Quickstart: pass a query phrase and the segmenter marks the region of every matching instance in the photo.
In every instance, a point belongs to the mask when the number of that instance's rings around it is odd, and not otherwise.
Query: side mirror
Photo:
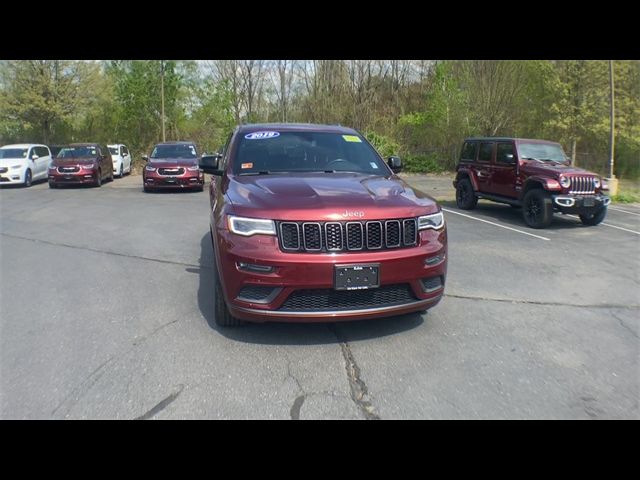
[[[222,157],[220,154],[213,154],[211,155],[203,155],[200,159],[199,163],[199,167],[206,173],[218,176],[222,176],[222,172],[219,168],[219,162]]]
[[[141,158],[146,162],[150,161],[149,160],[149,157],[146,155],[142,155]]]
[[[506,163],[511,164],[515,164],[516,162],[515,158],[513,154],[505,154],[505,157]]]
[[[402,162],[399,156],[390,156],[387,161],[387,163],[391,170],[395,173],[397,173],[401,172],[402,168]]]
[[[32,155],[31,159],[34,161],[40,158],[37,154],[33,154],[35,155]]]
[[[128,153],[123,153],[122,155],[123,157],[127,157],[128,155]]]

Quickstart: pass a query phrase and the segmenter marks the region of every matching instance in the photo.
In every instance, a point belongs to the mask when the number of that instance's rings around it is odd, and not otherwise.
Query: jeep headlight
[[[564,188],[568,188],[570,186],[571,182],[570,178],[569,177],[561,176],[559,181],[560,185]]]
[[[601,185],[601,181],[599,177],[595,177],[594,180],[594,186],[597,190],[598,187],[599,189]]]
[[[258,234],[276,235],[275,221],[266,219],[259,219],[239,217],[231,215],[228,215],[228,225],[231,232],[244,236],[250,236]]]
[[[437,213],[418,217],[418,230],[428,229],[432,229],[436,230],[441,229],[444,225],[444,218],[442,212]]]

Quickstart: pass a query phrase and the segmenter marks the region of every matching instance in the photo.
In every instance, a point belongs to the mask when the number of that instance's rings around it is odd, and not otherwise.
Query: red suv
[[[301,322],[367,319],[425,310],[437,304],[443,296],[447,266],[447,235],[442,210],[433,198],[411,187],[396,175],[402,168],[399,157],[390,157],[386,163],[364,137],[355,130],[338,126],[299,124],[240,125],[230,136],[222,154],[202,157],[200,167],[215,176],[210,186],[211,232],[216,261],[216,322],[222,326],[233,326],[245,321],[286,321]]]
[[[143,170],[143,187],[145,192],[161,189],[186,189],[203,191],[204,185],[204,174],[199,167],[197,150],[195,144],[191,142],[165,142],[155,145],[150,157],[141,156],[148,163]]]
[[[603,193],[609,190],[604,180],[594,173],[571,166],[559,143],[542,140],[486,137],[466,139],[463,146],[455,180],[457,206],[462,209],[474,209],[479,198],[509,204],[516,208],[522,208],[524,221],[532,228],[543,228],[550,225],[554,211],[566,214],[578,214],[584,225],[596,225],[604,220],[611,199]]]

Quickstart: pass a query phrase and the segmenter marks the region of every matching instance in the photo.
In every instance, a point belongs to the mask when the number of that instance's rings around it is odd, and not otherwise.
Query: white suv
[[[113,172],[115,176],[122,178],[125,173],[131,173],[131,156],[128,149],[126,145],[120,144],[111,144],[107,145],[111,154],[113,162]]]
[[[48,168],[51,161],[51,153],[47,146],[39,144],[15,144],[11,145],[6,145],[0,148],[0,185],[13,184],[21,184],[26,187],[31,186],[32,181],[46,179],[48,178]]]

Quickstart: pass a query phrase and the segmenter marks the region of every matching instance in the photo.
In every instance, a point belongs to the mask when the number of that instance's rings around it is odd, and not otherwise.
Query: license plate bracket
[[[336,265],[334,268],[334,290],[358,290],[375,288],[380,287],[379,264],[351,264],[349,265]]]
[[[583,206],[586,207],[591,207],[595,206],[595,198],[593,197],[585,197],[583,200]]]

